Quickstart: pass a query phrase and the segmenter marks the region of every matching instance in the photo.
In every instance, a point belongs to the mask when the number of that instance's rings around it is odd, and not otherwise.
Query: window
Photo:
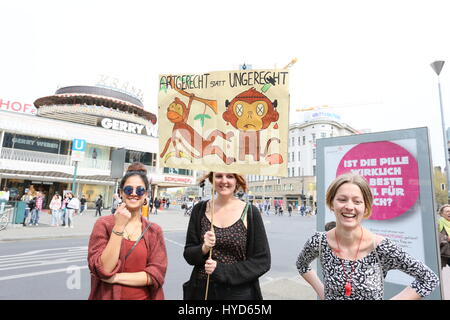
[[[316,134],[314,133],[312,133],[312,142],[315,143],[316,143]]]
[[[300,161],[300,150],[298,153],[298,159],[296,160]]]
[[[304,146],[306,142],[306,136],[303,136],[302,139],[303,140],[302,143]]]
[[[294,146],[295,142],[295,138],[293,136],[292,139],[292,144],[290,145]]]
[[[316,148],[312,149],[313,153],[313,159],[316,159],[316,149],[314,149]]]
[[[321,132],[321,138],[326,138],[326,133],[325,132]]]
[[[313,165],[313,176],[316,176],[316,167],[317,166]]]
[[[300,147],[301,141],[300,143],[301,140],[299,135],[298,140],[298,144]]]

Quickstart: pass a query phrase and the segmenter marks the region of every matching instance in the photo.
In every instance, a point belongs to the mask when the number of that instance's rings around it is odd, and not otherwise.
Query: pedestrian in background
[[[118,207],[122,201],[120,198],[119,194],[115,193],[113,196],[113,201],[111,210],[111,214],[114,214]]]
[[[32,210],[32,220],[30,224],[31,225],[33,225],[38,226],[39,224],[40,212],[41,214],[43,203],[43,196],[41,192],[37,192],[36,196],[34,199],[35,203],[34,210]]]
[[[5,205],[6,205],[9,200],[10,196],[10,192],[8,188],[8,187],[5,186],[2,192],[0,192],[0,214],[4,212]]]
[[[65,228],[70,227],[70,228],[74,228],[74,218],[75,214],[80,208],[80,202],[78,198],[71,193],[69,193],[69,201],[67,204],[67,210],[66,215]]]
[[[90,237],[88,249],[88,264],[91,274],[91,288],[89,300],[160,300],[164,299],[163,285],[167,268],[167,254],[162,230],[156,223],[152,223],[142,217],[141,212],[148,196],[149,183],[145,166],[140,163],[134,163],[129,166],[125,175],[120,181],[119,193],[123,200],[117,209],[114,215],[107,215],[97,219]]]
[[[82,215],[86,208],[86,204],[87,200],[83,194],[80,200],[80,216]]]
[[[288,205],[288,209],[289,217],[291,217],[293,208],[292,206],[293,205],[289,203]]]
[[[62,202],[61,196],[56,192],[51,201],[49,207],[52,213],[51,227],[52,226],[59,226],[60,222],[60,213]]]
[[[63,228],[65,225],[66,227],[66,219],[67,207],[67,203],[70,201],[69,196],[69,192],[66,192],[62,201],[61,208],[61,219]]]
[[[312,287],[321,299],[334,300],[382,300],[384,292],[384,278],[389,270],[400,270],[413,277],[415,281],[391,299],[406,300],[419,299],[428,295],[434,290],[439,283],[438,278],[434,272],[421,262],[411,256],[391,240],[375,234],[364,228],[361,223],[363,219],[369,218],[372,212],[373,197],[369,184],[362,176],[352,173],[347,173],[336,178],[329,186],[326,193],[326,204],[335,215],[336,221],[336,227],[329,231],[322,233],[316,232],[306,243],[297,260],[297,267],[301,275]],[[310,263],[318,257],[322,267],[324,283],[320,281],[315,271],[311,269]]]
[[[31,198],[28,203],[28,206],[30,210],[30,221],[29,225],[31,226],[35,224],[35,221],[38,214],[37,212],[36,205],[37,198],[37,194]]]
[[[208,294],[208,300],[223,300],[227,299],[244,300],[261,300],[262,296],[258,279],[270,269],[271,261],[269,246],[262,218],[257,207],[239,200],[235,195],[240,189],[247,192],[247,186],[244,178],[238,174],[230,173],[211,172],[201,179],[200,184],[207,179],[214,185],[217,197],[207,201],[202,201],[195,205],[192,211],[188,227],[184,252],[184,258],[189,264],[194,266],[190,279],[184,286],[184,299],[204,300],[208,276],[210,276]],[[211,201],[214,201],[214,215],[212,215],[212,208]],[[212,248],[212,257],[208,256]],[[213,229],[210,227],[213,220]]]
[[[444,268],[446,266],[450,266],[450,204],[447,204],[440,207],[439,212],[440,217],[438,221],[438,226],[440,245],[441,264],[441,268]]]
[[[24,227],[25,226],[27,225],[27,220],[29,216],[31,219],[31,213],[30,215],[31,210],[29,206],[29,202],[33,199],[33,196],[31,190],[27,188],[24,192],[26,193],[22,196],[21,201],[24,201],[26,204],[24,218],[22,223]]]
[[[103,206],[103,202],[102,195],[99,195],[98,198],[95,203],[96,211],[95,216],[101,216]]]
[[[155,211],[155,215],[157,215],[157,212],[160,207],[161,203],[159,199],[157,198],[156,197],[154,203]]]
[[[154,202],[152,197],[150,195],[149,200],[149,216],[152,212],[152,210],[154,206]]]

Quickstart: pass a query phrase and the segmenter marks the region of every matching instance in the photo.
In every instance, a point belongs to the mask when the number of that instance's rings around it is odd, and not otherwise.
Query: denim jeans
[[[23,225],[26,225],[27,219],[30,214],[30,208],[27,206],[25,209],[23,223]]]
[[[40,213],[38,209],[36,208],[35,208],[31,210],[31,213],[30,224],[38,224],[39,220],[39,215]]]
[[[60,210],[58,209],[52,209],[52,220],[51,225],[56,225],[57,227],[60,223]]]
[[[65,224],[65,226],[73,226],[73,216],[75,209],[66,209]]]
[[[68,209],[65,208],[61,209],[61,219],[62,225],[65,225],[66,212],[67,210]]]

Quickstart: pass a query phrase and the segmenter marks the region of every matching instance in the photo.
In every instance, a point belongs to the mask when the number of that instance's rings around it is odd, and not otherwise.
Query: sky
[[[445,166],[437,77],[429,64],[437,59],[447,61],[440,76],[446,126],[450,126],[450,22],[446,1],[429,0],[425,1],[362,1],[323,1],[250,0],[246,1],[135,1],[95,1],[23,1],[0,1],[0,98],[31,103],[40,97],[52,95],[59,86],[80,85],[95,85],[104,75],[142,90],[145,108],[157,114],[158,75],[170,73],[198,73],[238,69],[242,63],[251,64],[254,69],[284,68],[294,57],[299,61],[290,68],[290,123],[302,121],[303,113],[295,110],[316,106],[328,105],[335,108],[326,110],[339,112],[347,124],[357,129],[369,129],[373,132],[420,127],[429,127],[433,165]]]

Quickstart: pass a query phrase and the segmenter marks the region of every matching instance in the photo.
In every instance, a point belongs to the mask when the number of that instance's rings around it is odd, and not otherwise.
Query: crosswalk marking
[[[0,281],[9,280],[27,277],[31,277],[48,274],[63,272],[66,272],[72,268],[67,267],[66,268],[47,270],[36,272],[20,274],[8,276],[0,277]],[[77,268],[82,269],[86,269],[88,268],[87,264],[86,266],[80,266]]]
[[[31,277],[62,272],[66,272],[68,270],[70,265],[79,264],[78,268],[83,269],[88,269],[87,262],[88,246],[77,246],[75,247],[65,247],[33,250],[21,253],[5,255],[0,255],[0,273],[5,273],[6,271],[15,272],[12,270],[16,270],[17,274],[0,276],[0,281],[17,279],[27,277]],[[19,273],[17,272],[23,272],[28,268],[46,268],[58,265],[64,265],[65,263],[69,267],[31,272]],[[184,243],[180,243],[171,239],[165,238],[166,241],[180,247],[184,247]]]

